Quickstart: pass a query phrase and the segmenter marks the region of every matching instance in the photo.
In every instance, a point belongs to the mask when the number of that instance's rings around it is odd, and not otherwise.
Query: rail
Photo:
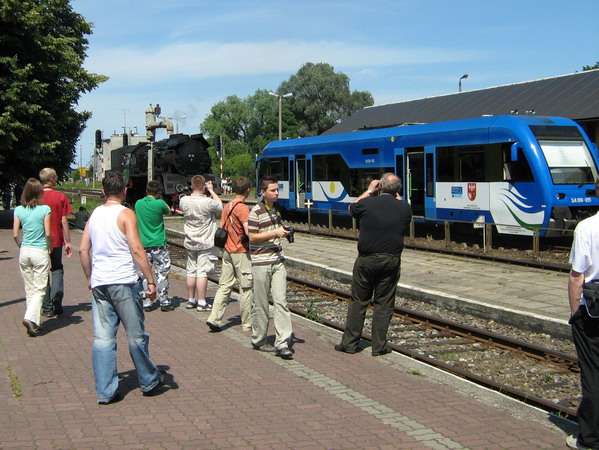
[[[396,306],[394,310],[394,316],[439,331],[441,339],[453,336],[467,339],[459,344],[467,345],[471,342],[479,342],[489,347],[500,348],[533,358],[546,367],[550,367],[552,371],[575,374],[579,373],[577,357],[523,341],[420,312]],[[419,351],[409,347],[409,345],[393,343],[391,338],[387,345],[397,352],[475,383],[492,389],[519,400],[556,414],[575,420],[576,410],[563,405],[558,402],[546,399],[520,389],[477,374],[440,360],[432,355],[435,351]],[[350,297],[349,292],[315,283],[309,280],[288,276],[288,282],[308,290],[326,295],[338,300],[348,301]],[[341,331],[345,328],[342,325],[322,317],[318,317],[318,322]],[[290,307],[293,313],[309,318],[309,311]],[[367,340],[371,341],[371,336],[363,332],[362,337]]]

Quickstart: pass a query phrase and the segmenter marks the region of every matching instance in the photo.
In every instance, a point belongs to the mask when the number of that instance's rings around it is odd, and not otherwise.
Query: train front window
[[[270,159],[264,159],[258,162],[258,179],[260,180],[265,177],[270,177],[276,179],[280,181],[286,181],[289,179],[288,164],[288,158],[274,158]]]
[[[588,184],[593,183],[597,175],[596,166],[584,141],[578,140],[538,140],[548,165],[554,184]]]

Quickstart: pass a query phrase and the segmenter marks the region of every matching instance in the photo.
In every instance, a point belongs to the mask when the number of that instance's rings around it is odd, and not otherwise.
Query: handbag
[[[216,231],[214,237],[214,245],[219,248],[224,249],[228,236],[228,230],[224,228],[220,227]],[[227,218],[230,219],[230,216],[234,208],[241,202],[237,202],[230,210]],[[242,237],[242,243],[244,241]],[[225,222],[226,224],[226,219]]]
[[[224,248],[228,237],[228,232],[226,229],[219,227],[216,231],[214,237],[214,245],[219,248]]]

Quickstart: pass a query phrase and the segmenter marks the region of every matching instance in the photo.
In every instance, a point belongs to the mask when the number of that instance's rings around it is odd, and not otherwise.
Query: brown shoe
[[[37,335],[37,331],[38,327],[32,322],[26,319],[25,318],[22,322],[22,323],[26,328],[27,329],[27,333],[30,337],[34,337]]]

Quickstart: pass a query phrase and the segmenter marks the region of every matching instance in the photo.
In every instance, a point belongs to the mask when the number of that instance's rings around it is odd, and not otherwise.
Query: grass
[[[543,375],[543,381],[546,383],[551,383],[555,382],[555,378],[554,375],[555,374],[547,373]]]
[[[15,397],[19,398],[23,396],[22,388],[21,385],[12,365],[8,363],[7,369],[10,382],[11,389]]]
[[[320,316],[318,309],[315,303],[315,300],[311,300],[310,303],[306,312],[306,318],[308,319],[322,324],[323,320]]]

